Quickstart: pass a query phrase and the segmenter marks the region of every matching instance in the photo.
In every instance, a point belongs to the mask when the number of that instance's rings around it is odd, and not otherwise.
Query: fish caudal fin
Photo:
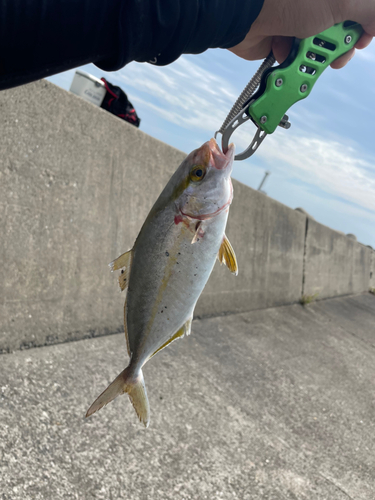
[[[88,417],[112,401],[118,396],[122,394],[127,393],[140,420],[148,428],[150,411],[148,399],[142,371],[141,369],[136,377],[130,375],[129,366],[124,371],[119,374],[116,378],[100,396],[94,402],[86,413],[86,417]]]
[[[148,427],[150,418],[150,412],[149,403],[148,399],[145,385],[142,371],[141,370],[136,383],[129,391],[128,395],[140,421],[143,423],[146,428]]]

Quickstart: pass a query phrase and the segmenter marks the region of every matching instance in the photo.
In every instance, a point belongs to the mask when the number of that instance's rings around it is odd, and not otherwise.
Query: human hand
[[[365,32],[354,47],[331,64],[331,68],[338,69],[344,67],[354,55],[356,49],[362,49],[368,46],[375,35],[375,0],[264,0],[263,8],[244,40],[239,44],[228,50],[247,60],[264,59],[272,49],[277,62],[282,63],[288,55],[292,44],[293,37],[304,38],[315,35],[337,23],[347,20],[351,20],[361,24]]]

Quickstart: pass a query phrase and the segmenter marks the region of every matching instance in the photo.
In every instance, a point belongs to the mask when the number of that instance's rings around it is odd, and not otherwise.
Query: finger
[[[344,67],[353,57],[355,53],[355,48],[352,48],[346,53],[334,61],[330,66],[334,69],[340,69]]]
[[[271,45],[272,41],[271,37],[259,37],[259,39],[252,42],[245,40],[239,44],[234,47],[227,49],[232,52],[238,56],[246,60],[256,60],[263,59],[267,57],[271,50]]]
[[[368,34],[369,33],[364,33],[355,45],[355,48],[360,50],[366,48],[371,42],[373,38],[374,37]]]
[[[334,61],[330,66],[334,69],[340,69],[344,67],[353,57],[355,53],[355,49],[361,50],[367,47],[371,43],[373,36],[365,32],[358,41],[352,49],[342,56]]]
[[[272,40],[272,50],[275,57],[278,63],[280,64],[285,61],[290,52],[292,45],[293,41],[293,37],[274,36]]]

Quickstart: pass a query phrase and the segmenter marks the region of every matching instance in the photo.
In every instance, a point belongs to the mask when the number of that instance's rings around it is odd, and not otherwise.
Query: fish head
[[[207,220],[218,215],[223,211],[229,208],[233,197],[233,189],[231,179],[231,175],[234,157],[234,145],[231,144],[226,154],[222,153],[215,140],[211,139],[199,148],[190,153],[180,167],[179,178],[182,179],[179,185],[178,196],[175,202],[180,214],[196,220]]]

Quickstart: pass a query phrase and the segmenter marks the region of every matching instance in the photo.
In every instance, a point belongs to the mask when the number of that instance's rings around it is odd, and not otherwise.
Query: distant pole
[[[270,173],[269,171],[266,171],[264,176],[258,188],[258,191],[261,191],[261,189],[265,182],[267,177],[271,174]]]

